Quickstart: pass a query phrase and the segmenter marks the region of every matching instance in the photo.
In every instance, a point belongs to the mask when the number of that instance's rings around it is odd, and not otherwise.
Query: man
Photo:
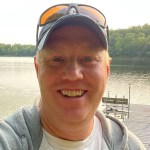
[[[103,96],[110,70],[110,58],[108,54],[108,27],[104,15],[96,9],[90,6],[75,4],[69,4],[65,5],[57,5],[48,9],[41,15],[37,30],[37,53],[34,60],[36,71],[41,93],[41,98],[35,102],[34,106],[23,108],[0,122],[0,149],[11,150],[39,150],[53,149],[57,150],[124,150],[128,149],[133,150],[143,150],[145,149],[141,142],[120,122],[116,119],[111,117],[107,119],[102,112],[96,111],[99,105]],[[40,34],[38,32],[40,27],[42,27]]]

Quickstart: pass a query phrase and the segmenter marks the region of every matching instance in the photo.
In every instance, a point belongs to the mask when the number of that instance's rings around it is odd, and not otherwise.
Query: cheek
[[[98,67],[94,69],[90,70],[91,76],[93,79],[94,80],[96,80],[100,82],[105,81],[107,78],[107,70],[105,66],[101,66],[99,67]]]
[[[50,85],[48,84],[52,84],[51,83],[54,79],[53,80],[53,75],[50,71],[45,65],[41,65],[38,71],[38,79],[41,90],[43,89],[47,90],[45,89]]]
[[[38,78],[41,80],[45,80],[43,81],[47,80],[51,80],[50,79],[55,77],[56,73],[54,73],[54,71],[47,66],[48,65],[42,64],[41,65],[38,71]]]
[[[56,89],[59,85],[61,78],[62,74],[60,70],[61,69],[56,69],[58,70],[48,67],[50,66],[42,65],[40,69],[39,70],[38,77],[40,88],[42,93],[49,94],[50,94],[56,90]]]
[[[91,71],[89,76],[90,84],[91,87],[89,91],[89,95],[88,95],[90,106],[92,110],[96,111],[97,107],[98,109],[99,103],[100,103],[104,93],[106,85],[107,80],[106,76],[106,72],[105,69],[97,69],[99,70]]]
[[[92,73],[92,79],[91,77],[94,87],[96,88],[94,90],[98,92],[98,94],[103,95],[103,93],[105,89],[107,81],[107,71],[106,67],[101,67],[103,68],[99,68]]]

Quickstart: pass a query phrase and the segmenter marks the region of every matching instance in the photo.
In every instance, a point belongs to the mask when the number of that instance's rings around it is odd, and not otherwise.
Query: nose
[[[83,71],[81,65],[80,67],[80,63],[79,65],[76,61],[72,61],[68,62],[64,68],[63,77],[61,77],[65,80],[69,80],[71,81],[82,80],[83,78]]]

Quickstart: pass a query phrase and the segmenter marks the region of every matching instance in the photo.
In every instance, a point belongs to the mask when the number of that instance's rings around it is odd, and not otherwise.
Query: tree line
[[[0,56],[34,56],[36,52],[36,47],[33,45],[29,45],[13,44],[14,45],[8,44],[0,43]]]
[[[112,29],[110,30],[109,47],[110,56],[113,57],[117,57],[126,58],[126,57],[130,58],[141,57],[150,58],[150,25],[148,24],[146,24],[142,26],[136,26],[130,27],[126,29],[118,29],[114,30]],[[0,56],[34,56],[36,53],[36,49],[35,45],[30,45],[12,44],[8,44],[0,43]]]
[[[146,24],[142,26],[134,26],[127,29],[124,29],[110,30],[110,41],[109,39],[110,45],[110,55],[113,57],[129,57],[127,58],[134,57],[145,57],[150,58],[150,25],[148,24]]]

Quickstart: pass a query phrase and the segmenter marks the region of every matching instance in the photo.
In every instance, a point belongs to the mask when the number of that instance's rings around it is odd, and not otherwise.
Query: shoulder
[[[42,136],[39,114],[37,110],[36,111],[35,106],[26,106],[28,107],[23,107],[9,116],[0,121],[0,145],[0,149],[8,149],[10,148],[11,149],[15,147],[19,148],[24,142],[24,146],[28,146],[28,145],[32,146],[33,142],[38,142],[33,140],[35,137],[39,136],[39,143],[40,141]],[[1,148],[3,145],[5,148]],[[6,148],[6,147],[7,146],[9,147]]]
[[[128,148],[131,150],[139,149],[140,150],[146,150],[146,149],[142,143],[137,136],[136,136],[130,131],[128,131]]]
[[[145,150],[144,146],[143,145],[139,139],[131,132],[128,129],[122,122],[115,118],[111,116],[106,116],[102,113],[101,112],[97,112],[97,114],[96,114],[99,118],[101,122],[103,131],[103,136],[104,134],[105,141],[110,141],[106,143],[108,144],[108,143],[115,149],[123,149],[127,148],[131,150],[139,149],[140,150]]]
[[[22,146],[22,141],[24,137],[23,133],[22,135],[21,132],[23,130],[21,130],[17,127],[22,126],[24,128],[23,126],[25,126],[23,117],[22,112],[23,111],[19,110],[18,111],[8,116],[2,120],[0,122],[0,149],[9,149],[7,150],[12,149],[21,148]]]
[[[112,135],[114,136],[111,136],[115,138],[113,138],[114,146],[115,148],[116,146],[114,145],[117,145],[119,141],[121,144],[119,145],[123,145],[121,147],[121,150],[124,146],[124,148],[128,148],[130,150],[146,150],[144,146],[137,136],[134,134],[129,130],[128,129],[124,124],[117,119],[113,117],[107,116],[109,119],[111,123],[112,131]]]

